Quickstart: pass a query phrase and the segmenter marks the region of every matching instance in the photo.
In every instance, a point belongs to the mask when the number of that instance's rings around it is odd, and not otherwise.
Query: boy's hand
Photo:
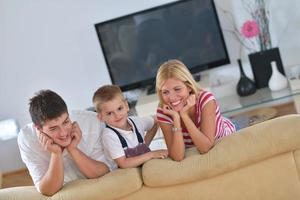
[[[44,133],[38,130],[37,129],[37,134],[39,142],[44,150],[50,152],[50,153],[54,153],[57,154],[62,153],[62,148],[58,144],[54,143],[53,139],[52,139]]]
[[[71,142],[68,146],[67,148],[68,150],[76,148],[80,141],[82,137],[82,133],[80,128],[77,122],[73,122],[72,124],[71,137],[72,138]]]
[[[152,151],[152,158],[159,158],[163,159],[168,157],[168,151],[166,150],[154,150],[156,151]]]

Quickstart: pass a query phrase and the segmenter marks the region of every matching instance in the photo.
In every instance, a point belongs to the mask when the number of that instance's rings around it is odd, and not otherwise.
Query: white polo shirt
[[[18,143],[21,155],[23,161],[26,165],[29,171],[35,185],[37,189],[42,178],[46,172],[48,168],[50,160],[50,153],[44,150],[41,146],[38,140],[36,130],[33,123],[32,123],[25,126],[20,132],[18,136]],[[70,119],[73,121],[77,121],[81,129],[82,133],[82,138],[79,144],[78,143],[78,148],[86,155],[95,160],[103,162],[108,166],[113,166],[106,158],[102,145],[101,139],[103,130],[106,125],[98,120],[95,112],[87,111],[73,111],[70,113]],[[68,153],[66,149],[63,152],[64,174],[64,184],[70,181],[78,179],[86,178],[79,170]]]

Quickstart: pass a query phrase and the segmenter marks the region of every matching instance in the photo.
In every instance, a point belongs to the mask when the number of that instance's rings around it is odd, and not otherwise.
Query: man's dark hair
[[[34,97],[31,98],[29,102],[29,110],[31,117],[33,123],[38,126],[42,127],[47,120],[51,120],[56,118],[60,116],[64,113],[68,112],[67,106],[63,99],[56,93],[50,90],[42,90],[38,92],[37,92]]]

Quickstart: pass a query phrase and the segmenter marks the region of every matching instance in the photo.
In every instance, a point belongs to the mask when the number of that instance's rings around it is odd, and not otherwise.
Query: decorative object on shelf
[[[271,91],[276,91],[281,90],[287,87],[288,86],[288,82],[286,77],[281,74],[278,70],[277,66],[276,61],[272,61],[271,64],[272,69],[272,73],[268,83],[268,85]]]
[[[280,54],[279,48],[272,48],[271,37],[269,29],[269,13],[266,9],[266,5],[264,0],[254,0],[252,4],[245,0],[242,0],[246,10],[250,14],[253,21],[252,23],[245,22],[243,26],[241,31],[242,35],[246,38],[255,38],[257,42],[252,45],[252,50],[248,45],[248,50],[250,49],[251,54],[248,54],[249,60],[253,71],[256,88],[260,88],[267,87],[271,74],[271,67],[270,65],[271,61],[276,61],[280,72],[284,74],[284,71]],[[253,40],[250,42],[254,42]]]
[[[232,26],[227,28],[223,28],[223,30],[233,33],[233,34],[240,43],[247,51],[251,53],[255,52],[262,51],[272,48],[271,37],[269,29],[269,11],[266,10],[265,0],[240,0],[245,11],[245,15],[248,19],[243,22],[241,26],[236,23],[234,18],[230,11],[220,8],[224,13],[225,15],[229,16],[229,20],[231,21]]]
[[[238,82],[236,89],[239,96],[247,96],[252,94],[256,92],[256,90],[255,83],[250,79],[246,76],[242,66],[241,60],[239,59],[237,59],[240,71],[240,80]]]
[[[281,73],[285,75],[285,74],[280,54],[279,48],[272,48],[270,49],[254,53],[252,53],[248,55],[252,70],[254,77],[255,84],[257,89],[261,88],[268,87],[268,82],[270,78],[272,71],[270,63],[273,61],[276,61],[278,69]]]
[[[235,22],[234,18],[229,11],[223,10],[224,13],[230,16],[233,26],[234,27],[227,28],[227,32],[228,31],[234,34],[234,35],[240,43],[242,47],[247,50],[250,63],[254,75],[254,79],[257,89],[261,88],[268,87],[268,81],[271,75],[271,69],[270,62],[274,60],[277,62],[278,68],[280,72],[284,74],[284,72],[280,55],[278,48],[274,48],[271,41],[271,36],[269,27],[269,23],[270,13],[266,5],[265,0],[240,0],[242,8],[246,11],[244,15],[246,19],[240,28]]]

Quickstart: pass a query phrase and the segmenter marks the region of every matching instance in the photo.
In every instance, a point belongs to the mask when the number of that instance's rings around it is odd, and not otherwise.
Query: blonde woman
[[[169,60],[161,65],[156,76],[156,89],[160,103],[157,109],[157,118],[164,135],[168,149],[169,155],[173,160],[180,161],[184,159],[185,149],[191,147],[196,146],[200,153],[206,153],[214,146],[215,140],[219,139],[232,133],[235,131],[235,126],[227,119],[221,116],[219,107],[213,94],[200,88],[187,68],[180,60]]]

